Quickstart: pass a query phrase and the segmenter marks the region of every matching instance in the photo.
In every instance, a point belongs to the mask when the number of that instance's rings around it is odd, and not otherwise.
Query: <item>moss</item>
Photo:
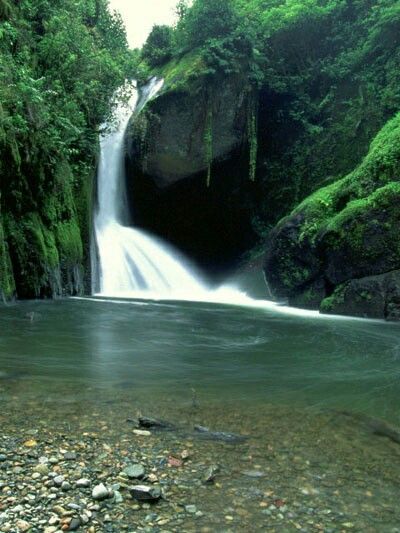
[[[354,216],[359,212],[370,208],[378,201],[382,201],[384,195],[394,190],[395,184],[390,184],[391,180],[399,181],[400,151],[400,113],[387,123],[371,144],[369,152],[362,162],[352,173],[328,186],[320,189],[305,200],[293,211],[292,215],[303,214],[305,219],[300,236],[300,240],[313,242],[322,230],[336,228],[347,218]],[[389,188],[375,194],[376,189],[389,184]]]
[[[8,246],[6,241],[3,226],[0,219],[0,299],[8,299],[12,297],[15,292],[15,282],[12,267],[11,261],[8,250]]]
[[[158,69],[156,69],[154,73],[158,76],[164,79],[164,84],[163,91],[186,91],[195,90],[196,86],[192,81],[199,80],[206,72],[206,66],[199,50],[195,50],[180,57],[172,60]]]
[[[83,250],[80,229],[76,219],[72,219],[65,222],[61,222],[56,226],[55,233],[56,241],[61,261],[71,265],[80,264],[83,259]]]
[[[400,113],[384,127],[371,144],[369,153],[355,170],[345,177],[317,191],[300,204],[289,216],[282,220],[273,233],[271,249],[268,254],[266,275],[275,291],[291,298],[303,293],[314,279],[325,279],[333,289],[347,280],[380,274],[396,269],[400,263],[400,212],[398,208],[400,201]],[[332,301],[328,299],[323,306],[329,306]]]
[[[332,295],[326,298],[321,302],[320,309],[321,313],[331,313],[334,309],[338,309],[342,305],[343,305],[345,301],[345,297],[347,286],[347,284],[342,284],[336,288]]]
[[[258,150],[258,108],[257,101],[254,97],[249,99],[248,106],[247,131],[249,146],[249,178],[251,181],[255,181],[256,177],[257,160]]]
[[[29,213],[17,222],[15,219],[9,217],[7,221],[7,235],[10,253],[15,269],[15,277],[19,297],[50,296],[56,291],[56,271],[59,264],[59,256],[54,236],[52,232],[46,228],[37,213]]]

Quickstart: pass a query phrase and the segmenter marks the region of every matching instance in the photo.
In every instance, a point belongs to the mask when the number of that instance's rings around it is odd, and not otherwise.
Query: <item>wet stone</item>
[[[92,495],[93,499],[100,501],[106,499],[110,497],[110,493],[108,488],[103,484],[101,483],[93,488]]]
[[[130,493],[133,498],[139,501],[146,502],[154,502],[158,501],[161,497],[161,489],[157,487],[148,486],[144,485],[136,485],[138,486],[133,486],[129,488]]]
[[[79,529],[81,525],[81,521],[80,518],[73,518],[70,523],[69,526],[68,531],[75,531]]]
[[[142,464],[131,464],[124,468],[123,472],[128,478],[133,479],[139,479],[143,478],[145,474],[145,470]]]

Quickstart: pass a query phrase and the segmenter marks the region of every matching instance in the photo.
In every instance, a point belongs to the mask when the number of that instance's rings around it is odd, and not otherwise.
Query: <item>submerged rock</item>
[[[144,485],[137,485],[129,488],[130,493],[133,498],[139,501],[146,502],[150,503],[158,501],[162,495],[160,487],[155,487]]]
[[[145,476],[145,468],[140,464],[132,464],[124,468],[123,472],[128,478],[133,479],[139,479]]]
[[[207,440],[212,440],[224,442],[229,443],[240,443],[246,441],[247,437],[239,435],[233,433],[217,431],[212,431],[206,427],[197,425],[194,429],[198,436]]]
[[[140,416],[138,419],[139,425],[141,428],[152,429],[173,429],[174,426],[170,423],[169,422],[144,416]]]

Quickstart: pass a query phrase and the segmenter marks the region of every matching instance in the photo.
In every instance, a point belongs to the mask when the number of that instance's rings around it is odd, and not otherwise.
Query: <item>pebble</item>
[[[77,454],[75,452],[71,452],[69,451],[64,454],[64,460],[69,461],[73,461],[77,459]]]
[[[186,505],[185,508],[186,512],[192,514],[196,514],[197,512],[197,507],[194,505]]]
[[[87,488],[89,487],[91,483],[89,479],[85,478],[81,478],[76,481],[76,486],[80,488]]]
[[[123,471],[130,479],[138,479],[143,478],[145,474],[145,470],[142,464],[132,464],[132,465],[128,465]]]
[[[15,524],[20,531],[20,532],[24,533],[28,531],[31,527],[31,524],[24,520],[17,520],[16,524]]]
[[[146,430],[144,430],[134,429],[133,432],[135,435],[140,436],[151,436],[151,432]]]
[[[70,531],[74,531],[79,529],[81,525],[81,522],[80,518],[73,518],[70,523],[69,526],[68,530]]]
[[[98,485],[97,485],[93,488],[92,495],[93,499],[98,500],[102,500],[106,499],[110,497],[110,493],[108,488],[102,483]]]

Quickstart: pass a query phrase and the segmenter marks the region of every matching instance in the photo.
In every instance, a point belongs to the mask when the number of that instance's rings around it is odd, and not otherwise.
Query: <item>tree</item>
[[[192,7],[187,10],[183,19],[178,23],[177,32],[177,42],[185,47],[192,48],[201,46],[211,39],[223,39],[230,36],[235,32],[239,25],[239,18],[232,0],[195,0]]]
[[[152,30],[142,50],[142,58],[152,67],[158,66],[164,63],[170,59],[172,53],[173,43],[173,30],[171,27],[164,25],[155,25]]]

